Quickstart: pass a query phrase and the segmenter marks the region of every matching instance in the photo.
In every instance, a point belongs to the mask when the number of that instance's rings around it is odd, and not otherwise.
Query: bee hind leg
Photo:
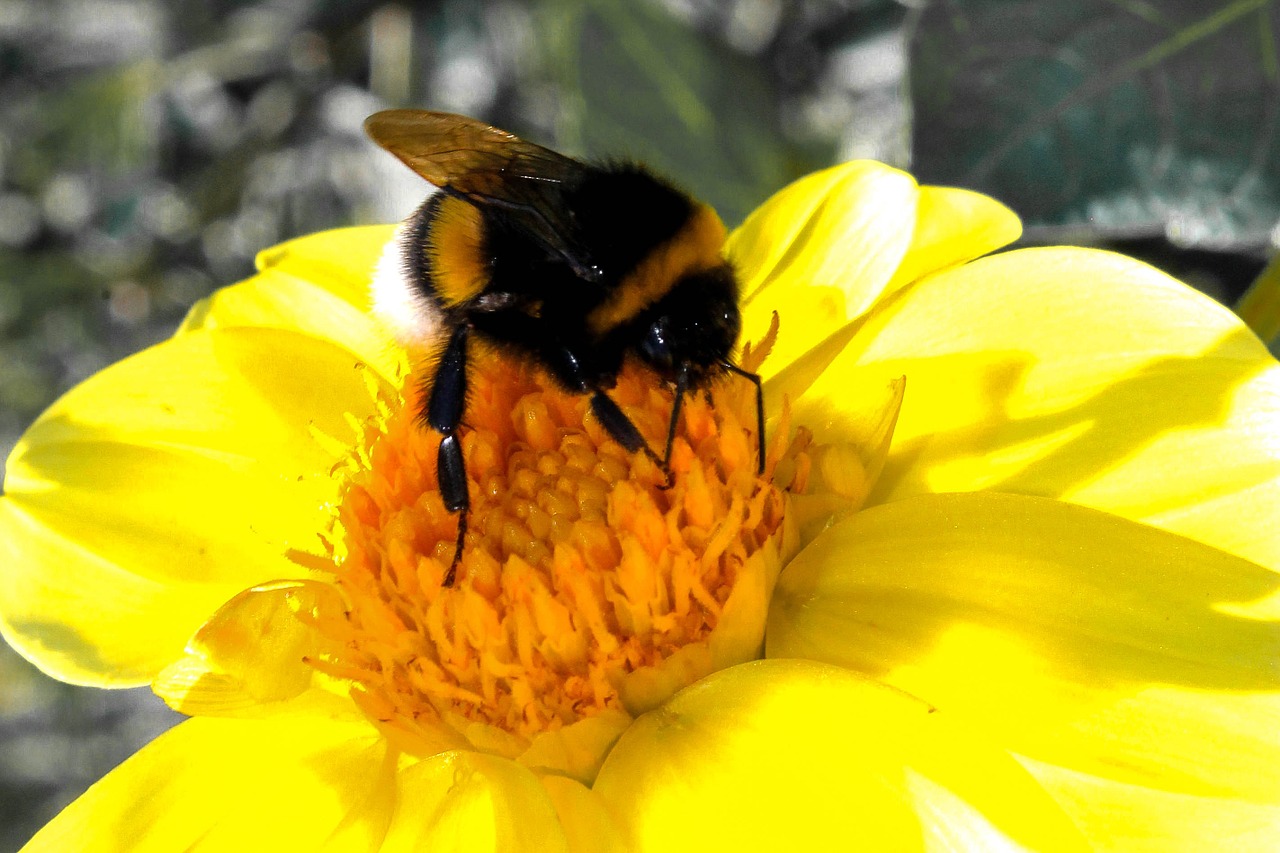
[[[424,415],[427,424],[443,436],[437,455],[437,480],[444,505],[449,512],[458,513],[458,530],[454,555],[441,586],[452,587],[463,551],[470,504],[465,464],[459,439],[456,433],[464,411],[467,388],[466,363],[466,342],[470,328],[464,324],[458,326],[444,349],[431,386]]]
[[[451,432],[442,439],[438,452],[438,480],[443,502],[447,510],[458,514],[457,538],[454,555],[442,583],[443,587],[452,587],[463,551],[469,511],[469,498],[465,467],[459,441],[455,433]]]

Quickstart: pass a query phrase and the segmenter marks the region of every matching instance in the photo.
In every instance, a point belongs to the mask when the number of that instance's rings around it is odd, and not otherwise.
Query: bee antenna
[[[756,388],[756,404],[758,447],[758,474],[763,476],[765,469],[765,416],[762,381],[759,374],[748,371],[726,360],[721,362],[721,366],[731,372],[752,382]],[[680,399],[677,398],[677,406]]]

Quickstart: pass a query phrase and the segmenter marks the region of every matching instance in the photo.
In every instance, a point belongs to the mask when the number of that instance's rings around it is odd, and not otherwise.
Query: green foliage
[[[920,178],[957,183],[990,193],[1014,207],[1032,225],[1068,225],[1096,240],[1146,234],[1165,234],[1178,245],[1253,250],[1266,246],[1280,212],[1280,76],[1276,45],[1280,6],[1273,0],[1234,0],[1209,4],[1199,0],[1088,0],[1054,4],[1039,0],[968,0],[928,6],[912,42],[912,91],[915,104],[915,168]]]
[[[592,157],[627,156],[647,163],[661,173],[674,177],[693,194],[711,203],[731,226],[746,216],[761,200],[793,178],[830,162],[830,150],[819,157],[807,157],[783,136],[778,115],[778,95],[763,66],[684,25],[649,4],[616,0],[594,0],[588,3],[561,2],[548,8],[549,30],[559,35],[551,47],[563,90],[572,105],[565,141]]]

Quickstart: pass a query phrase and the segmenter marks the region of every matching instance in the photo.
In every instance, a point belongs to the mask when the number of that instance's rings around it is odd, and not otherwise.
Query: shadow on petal
[[[772,603],[766,653],[770,657],[803,657],[840,664],[884,681],[994,730],[1015,749],[1039,759],[1201,793],[1263,790],[1280,784],[1280,755],[1272,731],[1280,680],[1280,623],[1228,613],[1232,606],[1277,595],[1280,575],[1221,551],[1117,516],[1042,498],[986,492],[915,496],[865,511],[822,534],[784,570]]]

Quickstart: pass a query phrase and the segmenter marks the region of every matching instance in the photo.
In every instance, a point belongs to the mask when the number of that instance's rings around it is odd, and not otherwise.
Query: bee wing
[[[514,224],[567,262],[579,277],[596,281],[602,274],[576,236],[579,230],[563,200],[564,188],[580,179],[587,169],[582,163],[471,118],[454,114],[421,110],[399,109],[379,112],[366,119],[364,129],[373,140],[438,188],[481,207],[502,208],[505,220]]]

